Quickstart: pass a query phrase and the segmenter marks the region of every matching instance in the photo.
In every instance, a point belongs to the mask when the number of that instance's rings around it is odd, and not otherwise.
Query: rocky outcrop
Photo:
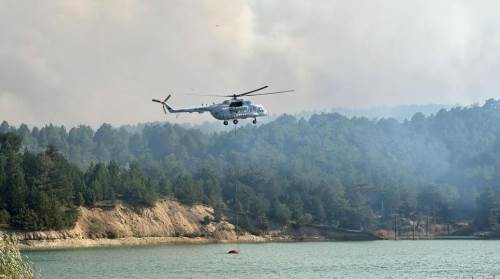
[[[235,232],[235,226],[224,220],[217,222],[213,222],[213,209],[204,205],[197,205],[187,206],[173,200],[160,200],[154,207],[148,208],[131,207],[120,203],[110,208],[79,208],[79,216],[74,228],[67,230],[53,231],[13,232],[14,236],[24,248],[79,247],[110,245],[125,245],[186,242],[213,242],[246,241],[250,242],[265,241],[269,239],[248,234],[238,236]]]

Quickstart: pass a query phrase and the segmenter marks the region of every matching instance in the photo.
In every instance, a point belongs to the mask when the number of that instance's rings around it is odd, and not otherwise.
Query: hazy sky
[[[260,1],[214,0],[145,1],[141,0],[91,1],[64,0],[44,1],[0,1],[0,117],[15,125],[23,122],[37,125],[51,122],[64,125],[109,123],[118,124],[165,120],[161,107],[149,100],[172,94],[171,104],[175,107],[198,105],[216,100],[209,97],[193,97],[186,93],[231,93],[268,85],[274,90],[295,89],[295,94],[253,98],[256,102],[264,104],[272,113],[292,112],[337,107],[360,107],[418,103],[463,103],[481,102],[491,97],[500,99],[500,1],[432,0],[342,1],[264,0]],[[173,121],[192,121],[209,120],[211,115],[199,115],[167,116]]]

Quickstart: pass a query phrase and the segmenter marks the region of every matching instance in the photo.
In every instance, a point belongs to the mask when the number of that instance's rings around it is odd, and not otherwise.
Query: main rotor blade
[[[187,94],[185,95],[203,96],[220,97],[232,97],[236,96],[237,97],[244,96],[248,94],[262,90],[267,88],[269,86],[263,86],[263,87],[246,92],[235,94],[222,95],[214,94]]]
[[[163,104],[162,107],[164,111],[165,114],[167,114],[167,111],[165,107],[165,104]]]
[[[184,95],[197,96],[204,96],[219,97],[231,97],[234,95],[223,95],[207,94],[186,94]]]
[[[163,104],[163,102],[159,100],[155,99],[152,99],[153,102],[155,102]]]
[[[240,96],[244,96],[249,94],[255,92],[262,90],[268,87],[269,86],[264,86],[262,87],[257,89],[242,93],[238,94],[233,94],[239,97]],[[234,95],[229,95],[229,97],[233,96]]]
[[[272,92],[264,93],[250,94],[245,96],[254,96],[265,95],[280,94],[285,93],[294,92],[294,90],[287,90],[285,91],[280,91]]]

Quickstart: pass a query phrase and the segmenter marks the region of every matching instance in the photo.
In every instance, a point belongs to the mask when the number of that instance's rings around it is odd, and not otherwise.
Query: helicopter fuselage
[[[258,117],[267,116],[267,112],[262,105],[254,104],[250,100],[235,99],[227,100],[219,104],[215,104],[208,107],[206,107],[211,109],[209,111],[214,118],[220,120],[230,120],[239,119],[254,118],[254,119]]]
[[[161,102],[169,113],[200,113],[209,112],[214,118],[219,120],[223,120],[225,125],[227,125],[229,120],[233,120],[233,124],[237,124],[239,119],[254,118],[253,123],[256,124],[256,118],[259,117],[267,116],[267,112],[263,106],[258,104],[253,104],[251,101],[242,99],[235,98],[227,100],[221,103],[205,106],[191,108],[175,109],[166,104],[166,100],[171,96],[169,95],[165,101]]]

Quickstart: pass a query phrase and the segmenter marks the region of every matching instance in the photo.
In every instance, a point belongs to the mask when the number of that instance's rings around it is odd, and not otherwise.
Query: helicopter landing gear
[[[238,120],[236,119],[234,119],[233,122],[233,124],[236,124],[234,125],[238,124]]]
[[[252,123],[255,124],[257,123],[257,119],[255,117],[254,120],[253,119]]]
[[[224,125],[228,125],[228,121],[226,120],[224,120],[223,123]]]

